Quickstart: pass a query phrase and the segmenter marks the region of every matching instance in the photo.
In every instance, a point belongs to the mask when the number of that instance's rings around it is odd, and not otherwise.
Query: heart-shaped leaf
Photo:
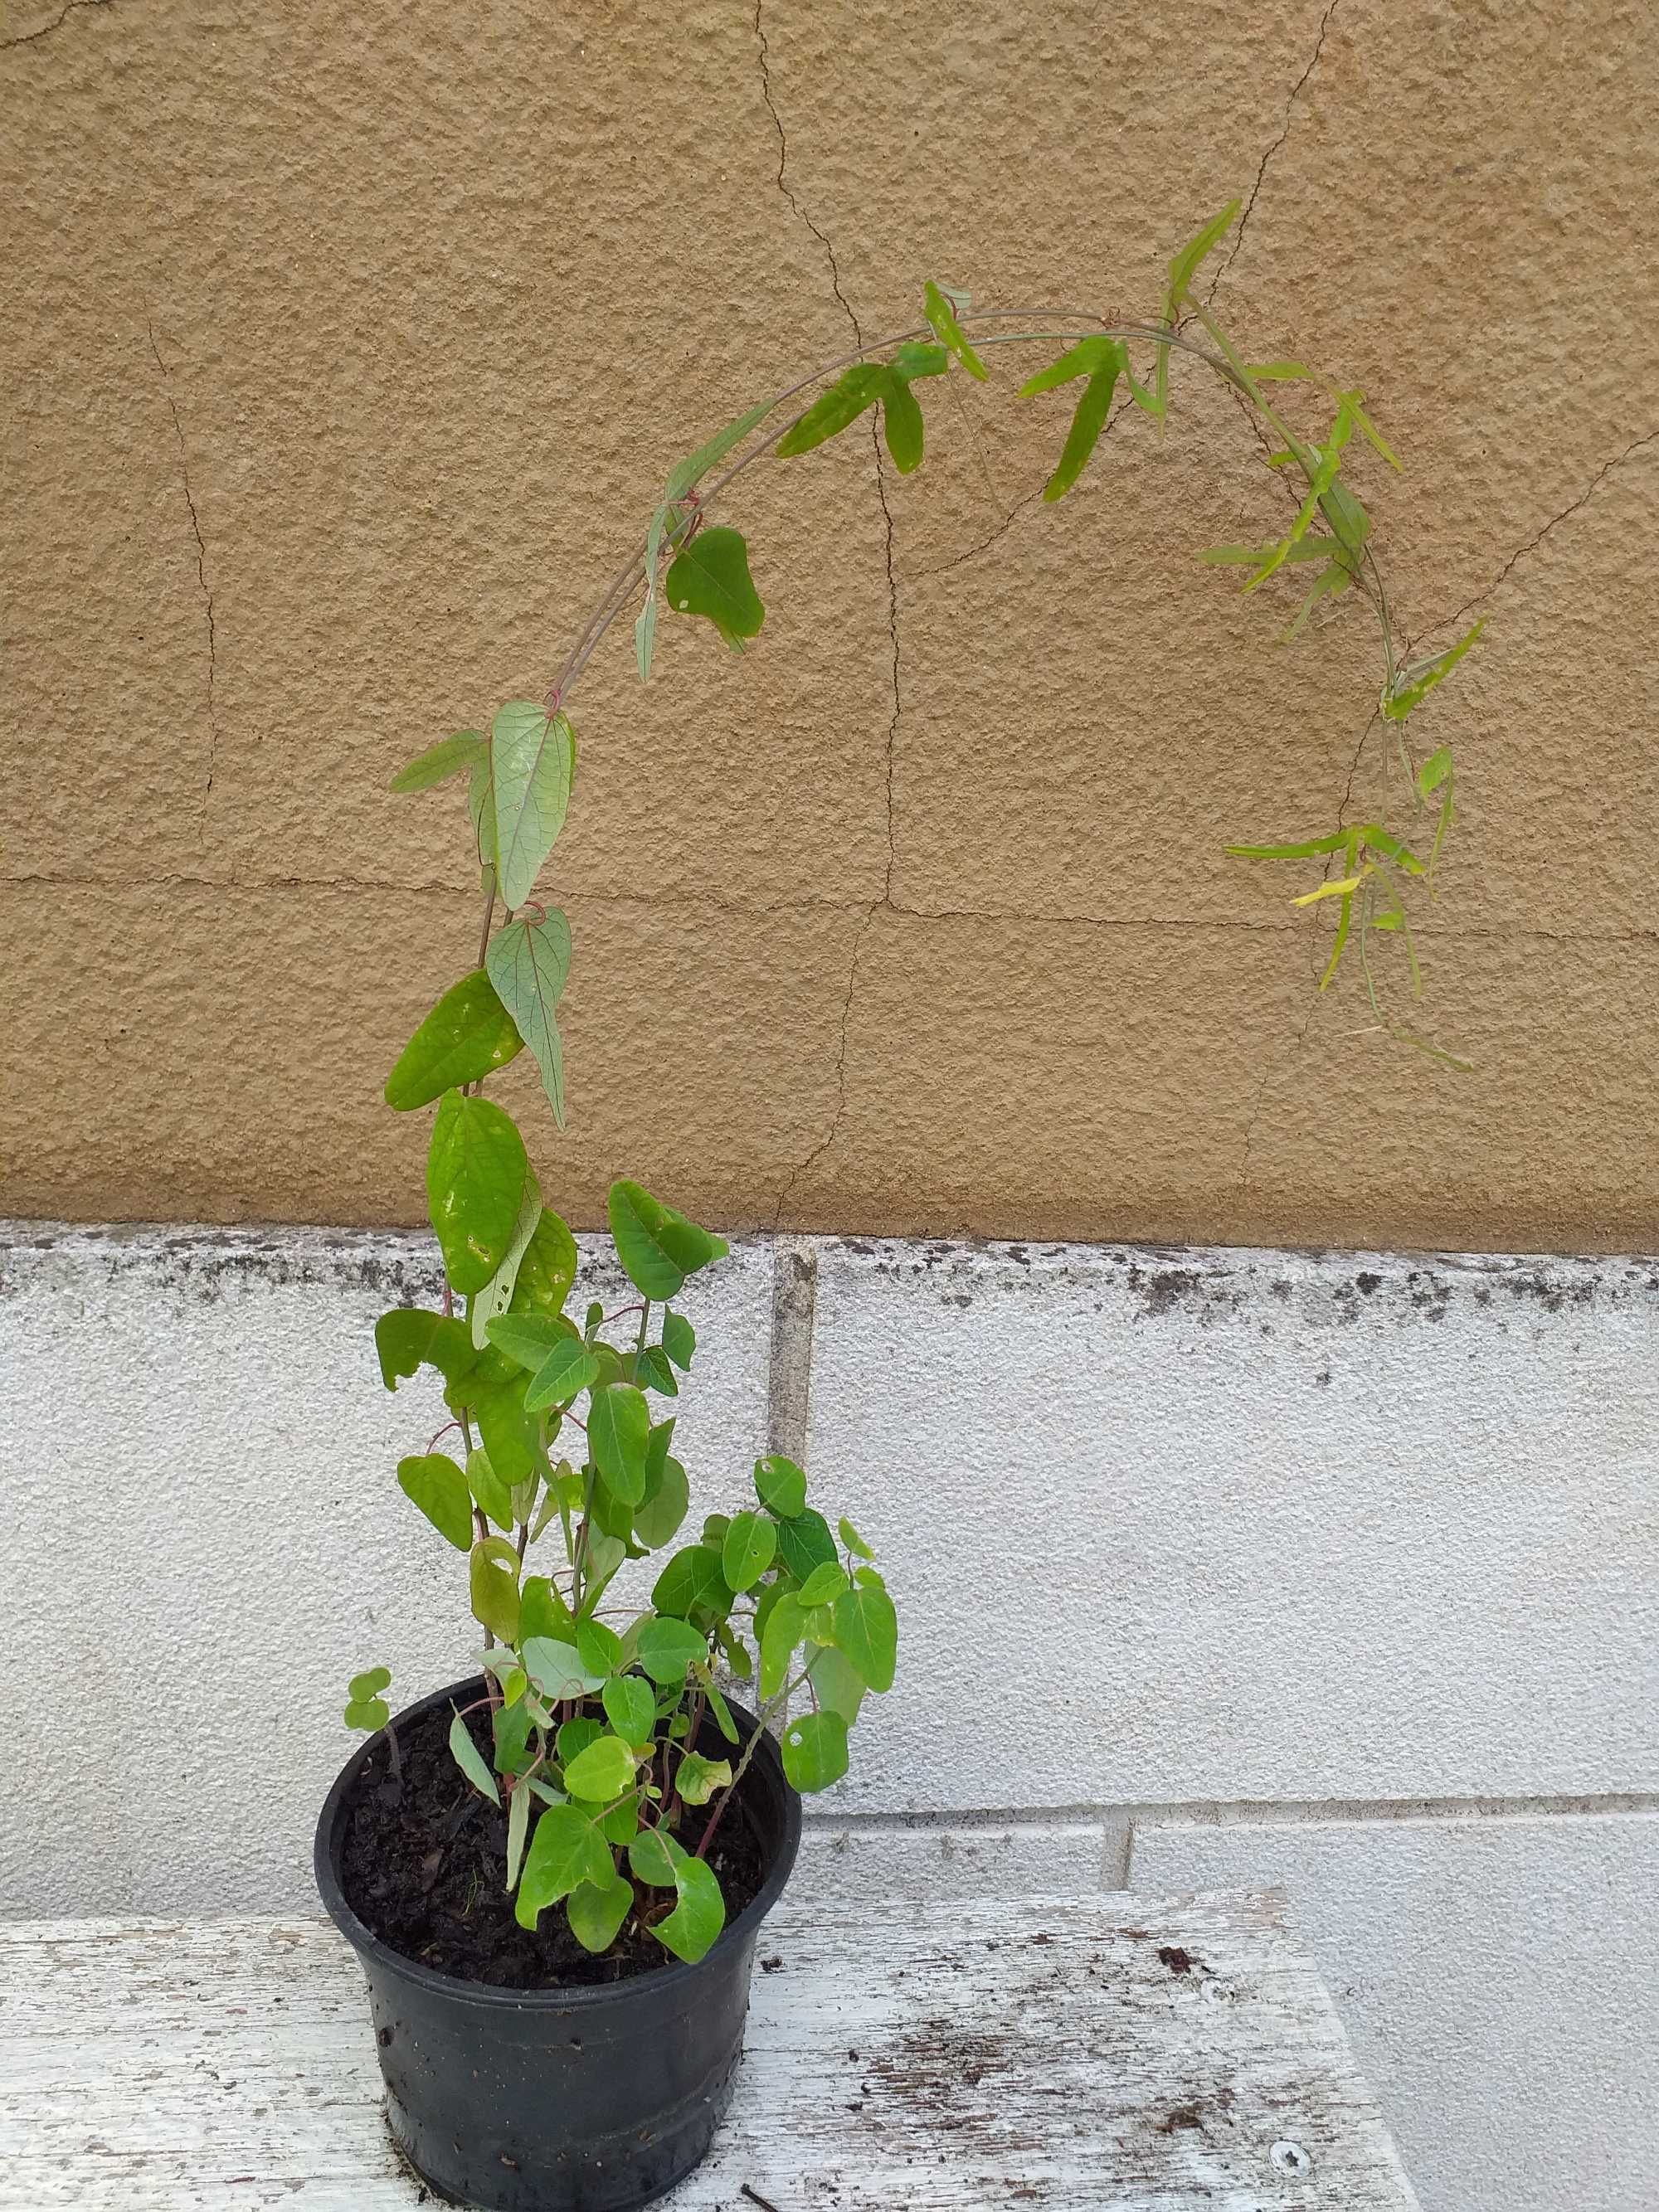
[[[745,541],[739,532],[726,526],[702,529],[677,556],[669,568],[664,587],[670,605],[678,611],[709,619],[733,649],[742,651],[744,641],[759,634],[764,620],[764,608],[750,576]]]
[[[533,702],[511,702],[500,709],[492,721],[489,756],[491,787],[487,810],[493,817],[493,842],[501,896],[509,907],[517,908],[528,897],[540,868],[562,830],[569,803],[574,762],[574,734],[568,718],[561,712],[550,717]]]
[[[632,1884],[614,1871],[609,1881],[599,1884],[586,1881],[571,1892],[565,1909],[572,1932],[585,1949],[595,1954],[604,1952],[614,1940],[635,1899]]]
[[[508,1114],[491,1102],[453,1090],[445,1094],[435,1117],[428,1162],[427,1182],[429,1213],[453,1288],[469,1297],[483,1288],[504,1260],[520,1223],[520,1204],[528,1169],[525,1146]]]
[[[481,968],[464,977],[441,996],[419,1025],[386,1079],[384,1094],[387,1103],[401,1112],[418,1109],[453,1088],[479,1080],[515,1058],[526,1042],[487,970]]]
[[[822,1790],[844,1777],[848,1766],[848,1723],[839,1714],[823,1710],[793,1720],[782,1733],[781,1747],[785,1773],[793,1787],[805,1794]]]
[[[603,1887],[614,1877],[614,1862],[590,1814],[568,1803],[550,1807],[540,1814],[531,1839],[515,1905],[515,1915],[520,1925],[533,1930],[540,1911],[586,1881]]]

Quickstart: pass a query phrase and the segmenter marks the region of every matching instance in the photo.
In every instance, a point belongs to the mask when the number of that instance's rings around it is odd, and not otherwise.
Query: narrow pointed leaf
[[[539,1188],[533,1173],[526,1170],[517,1224],[500,1264],[488,1283],[471,1299],[468,1317],[471,1338],[475,1349],[483,1352],[489,1343],[488,1330],[492,1322],[506,1314],[512,1299],[522,1257],[539,1223],[542,1211]]]
[[[485,752],[485,740],[478,732],[462,732],[438,742],[414,758],[391,779],[390,787],[394,793],[410,793],[433,787],[455,775],[470,770]]]
[[[670,471],[665,493],[665,505],[672,506],[684,500],[707,472],[741,443],[772,410],[775,403],[769,401],[750,407]]]
[[[494,1803],[500,1805],[500,1796],[495,1777],[471,1735],[465,1720],[457,1709],[453,1714],[448,1737],[449,1747],[457,1765],[471,1784]]]
[[[487,952],[488,976],[519,1037],[532,1049],[558,1127],[566,1125],[562,1048],[555,1011],[565,988],[572,955],[571,934],[566,915],[556,908],[537,923],[517,917],[493,936]]]
[[[1382,710],[1387,720],[1403,722],[1427,694],[1436,688],[1474,646],[1486,626],[1486,617],[1482,617],[1446,652],[1401,672],[1392,689],[1383,696]]]
[[[1229,230],[1243,204],[1236,198],[1205,224],[1171,259],[1168,266],[1168,295],[1170,305],[1178,308],[1184,300],[1198,268]]]
[[[988,370],[963,330],[950,297],[931,279],[925,284],[924,301],[926,317],[943,345],[961,362],[970,375],[978,380],[987,380]]]

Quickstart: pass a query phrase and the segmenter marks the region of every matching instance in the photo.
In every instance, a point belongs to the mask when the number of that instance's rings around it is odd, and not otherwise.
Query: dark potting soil
[[[342,1887],[351,1909],[384,1942],[409,1958],[461,1979],[522,1990],[611,1983],[675,1963],[672,1954],[631,1913],[611,1950],[596,1958],[575,1942],[562,1903],[544,1910],[534,1934],[519,1926],[506,1887],[505,1816],[464,1782],[447,1745],[451,1708],[442,1705],[397,1728],[401,1773],[394,1778],[386,1743],[376,1741],[348,1806],[341,1864]],[[769,1871],[740,1789],[726,1812],[707,1857],[726,1899],[728,1923],[757,1896]],[[684,1809],[673,1832],[687,1850],[695,1850],[709,1814],[706,1807]],[[635,1885],[641,1909],[672,1907],[673,1894]],[[467,1719],[476,1743],[489,1759],[488,1715],[481,1711]],[[719,1757],[731,1747],[702,1741],[700,1749]]]

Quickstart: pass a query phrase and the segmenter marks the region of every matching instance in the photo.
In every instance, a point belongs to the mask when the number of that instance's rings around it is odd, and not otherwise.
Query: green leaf
[[[1439,684],[1476,642],[1486,625],[1486,617],[1481,617],[1448,651],[1402,670],[1395,678],[1394,686],[1384,693],[1382,703],[1385,719],[1397,722],[1405,720],[1424,697]]]
[[[844,1655],[836,1648],[825,1647],[817,1650],[810,1661],[808,1670],[819,1709],[839,1714],[849,1729],[857,1719],[868,1686]]]
[[[561,1313],[574,1281],[579,1261],[574,1240],[568,1226],[557,1214],[544,1206],[540,1221],[520,1261],[510,1312],[554,1315]]]
[[[675,1787],[685,1804],[697,1806],[706,1804],[716,1790],[732,1786],[732,1770],[729,1760],[714,1761],[696,1753],[688,1753],[682,1758],[676,1771]]]
[[[561,1316],[534,1312],[510,1313],[490,1322],[486,1331],[489,1343],[519,1367],[532,1376],[558,1346],[574,1343],[581,1346],[573,1324]]]
[[[396,793],[416,793],[437,786],[454,775],[470,770],[485,752],[485,739],[476,732],[461,732],[441,740],[416,757],[391,779],[390,789]]]
[[[489,750],[487,746],[483,756],[474,763],[469,779],[467,801],[481,867],[486,873],[486,890],[496,866],[496,833],[494,805],[494,777]]]
[[[745,1510],[733,1517],[724,1538],[720,1560],[724,1578],[732,1592],[740,1593],[751,1588],[770,1567],[777,1549],[777,1524],[757,1511]]]
[[[726,526],[703,528],[670,564],[664,587],[669,604],[678,611],[708,618],[735,650],[743,650],[744,641],[758,635],[764,621],[764,608],[750,576],[746,544],[740,532]]]
[[[799,1515],[778,1520],[778,1557],[797,1582],[804,1584],[817,1565],[836,1561],[837,1551],[834,1537],[823,1515],[810,1508]]]
[[[569,1895],[565,1911],[573,1934],[586,1950],[595,1954],[604,1952],[615,1939],[635,1902],[635,1893],[631,1883],[615,1871],[606,1883],[582,1882]]]
[[[547,1577],[533,1576],[525,1579],[522,1585],[520,1634],[527,1645],[532,1639],[562,1642],[574,1646],[575,1620],[557,1587]]]
[[[554,1346],[526,1388],[526,1406],[533,1412],[554,1404],[568,1404],[595,1382],[599,1371],[599,1363],[580,1340],[572,1334]]]
[[[537,1228],[542,1210],[539,1188],[534,1174],[526,1168],[517,1222],[502,1260],[489,1280],[470,1301],[468,1315],[469,1331],[474,1348],[483,1352],[490,1342],[488,1333],[490,1323],[508,1310],[522,1257]]]
[[[390,1686],[392,1677],[391,1670],[381,1665],[355,1674],[349,1682],[348,1695],[355,1702],[374,1698]]]
[[[529,1742],[533,1721],[521,1694],[515,1701],[497,1705],[490,1715],[495,1763],[497,1772],[518,1775],[534,1762]]]
[[[805,1794],[822,1790],[842,1778],[849,1768],[848,1723],[836,1712],[821,1711],[793,1720],[783,1731],[781,1747],[786,1776],[794,1788]]]
[[[867,1561],[874,1561],[875,1553],[847,1517],[842,1516],[838,1523],[838,1532],[842,1544],[848,1552]]]
[[[564,1766],[563,1786],[573,1799],[607,1804],[635,1784],[635,1752],[618,1735],[603,1733]]]
[[[1117,379],[1127,368],[1127,349],[1121,340],[1094,336],[1082,340],[1060,358],[1032,377],[1021,388],[1021,397],[1039,393],[1082,374],[1089,379],[1076,409],[1059,463],[1044,488],[1044,501],[1056,502],[1072,488],[1093,451],[1108,416]]]
[[[558,1728],[556,1738],[557,1755],[562,1763],[568,1764],[577,1758],[605,1733],[602,1724],[596,1717],[584,1714],[571,1717]]]
[[[884,435],[889,453],[900,474],[908,475],[919,468],[924,457],[925,425],[921,410],[907,381],[895,375],[888,380],[882,395],[882,419]]]
[[[664,1616],[647,1620],[640,1627],[637,1644],[638,1662],[653,1681],[666,1688],[683,1684],[691,1664],[707,1660],[708,1638],[681,1619]]]
[[[781,1692],[788,1679],[791,1659],[805,1632],[805,1611],[793,1592],[784,1591],[778,1596],[767,1614],[760,1636],[759,1692],[763,1702],[769,1702]]]
[[[691,1857],[671,1843],[675,1886],[679,1898],[675,1910],[653,1927],[652,1932],[669,1951],[687,1963],[696,1964],[712,1947],[725,1924],[725,1904],[717,1877],[703,1861]]]
[[[708,472],[747,437],[772,410],[776,402],[769,400],[750,408],[670,471],[665,491],[665,506],[672,506],[682,501]]]
[[[922,460],[922,425],[921,410],[908,387],[914,379],[945,373],[950,357],[943,346],[911,343],[899,348],[890,363],[861,362],[854,364],[808,409],[776,446],[780,458],[791,458],[811,451],[846,428],[870,407],[880,402],[888,449],[901,473],[910,473]]]
[[[615,1875],[611,1856],[591,1817],[572,1804],[553,1805],[540,1814],[532,1834],[519,1887],[515,1913],[520,1925],[534,1930],[539,1912],[586,1881],[603,1888]]]
[[[524,1043],[488,972],[479,968],[446,991],[417,1028],[385,1082],[386,1103],[399,1111],[411,1110],[428,1103],[452,1088],[478,1080],[514,1060]]]
[[[667,1355],[659,1345],[647,1346],[634,1356],[632,1361],[634,1380],[640,1387],[653,1389],[664,1395],[678,1397],[678,1383]]]
[[[562,828],[569,801],[574,761],[574,731],[562,711],[550,718],[533,702],[513,702],[501,708],[492,721],[489,757],[493,781],[491,808],[501,897],[509,908],[518,908],[529,895],[540,869]]]
[[[665,1455],[659,1464],[647,1463],[645,1493],[635,1510],[635,1529],[639,1540],[653,1550],[669,1543],[683,1524],[689,1509],[689,1486],[685,1469],[677,1459]]]
[[[781,1454],[772,1454],[756,1461],[755,1481],[757,1496],[768,1510],[781,1519],[793,1518],[805,1510],[808,1480],[803,1470],[793,1462]]]
[[[817,1566],[802,1583],[798,1594],[800,1604],[809,1611],[813,1607],[830,1604],[850,1588],[849,1577],[838,1561],[830,1561]]]
[[[1258,859],[1302,859],[1331,854],[1342,849],[1349,841],[1346,830],[1338,830],[1325,836],[1299,842],[1256,846],[1230,844],[1224,849],[1230,855]]]
[[[505,1644],[517,1643],[520,1631],[519,1561],[514,1547],[502,1537],[490,1536],[480,1540],[472,1549],[470,1576],[471,1600],[472,1616]]]
[[[930,280],[924,286],[924,304],[927,319],[945,346],[977,380],[986,380],[988,373],[983,362],[972,346],[960,324],[951,301],[936,283]]]
[[[634,1285],[647,1300],[664,1301],[678,1296],[687,1276],[729,1253],[726,1240],[701,1228],[632,1182],[623,1179],[611,1184],[608,1199],[609,1224],[620,1263]]]
[[[657,1580],[652,1593],[652,1603],[658,1613],[688,1620],[700,1609],[722,1615],[729,1611],[733,1594],[724,1579],[720,1553],[708,1545],[697,1544],[683,1548],[673,1556]]]
[[[1185,300],[1196,270],[1229,230],[1243,203],[1236,198],[1204,225],[1171,259],[1168,265],[1167,303],[1170,308],[1178,307]]]
[[[1417,781],[1419,793],[1425,800],[1451,776],[1453,770],[1453,755],[1450,748],[1443,746],[1429,756],[1419,771]]]
[[[643,1747],[653,1740],[657,1716],[656,1698],[650,1686],[635,1675],[616,1675],[605,1682],[601,1694],[605,1711],[617,1735],[632,1747]]]
[[[562,1638],[526,1634],[520,1648],[524,1666],[533,1683],[550,1704],[563,1703],[588,1695],[600,1686],[605,1675],[586,1666],[576,1645]]]
[[[495,1778],[476,1744],[459,1709],[452,1707],[453,1717],[448,1735],[449,1747],[457,1765],[470,1783],[492,1802],[499,1806],[500,1797]]]
[[[389,1707],[384,1700],[378,1698],[353,1699],[343,1708],[343,1718],[346,1724],[354,1729],[373,1733],[386,1726],[390,1717]]]
[[[491,1102],[453,1090],[444,1096],[434,1121],[427,1170],[428,1208],[450,1281],[457,1291],[470,1296],[483,1289],[501,1265],[517,1231],[528,1163],[524,1144],[509,1115]]]
[[[511,1529],[514,1521],[511,1491],[495,1472],[484,1448],[477,1446],[469,1455],[466,1467],[466,1487],[489,1519],[505,1532]]]
[[[631,1507],[641,1502],[645,1492],[647,1449],[652,1425],[647,1402],[642,1392],[632,1385],[619,1382],[593,1392],[588,1410],[588,1442],[594,1462],[616,1497]]]
[[[793,458],[814,449],[846,428],[880,398],[886,383],[885,364],[859,362],[849,368],[834,385],[818,397],[780,441],[775,451],[780,458]]]
[[[579,1654],[585,1666],[604,1679],[624,1666],[624,1650],[621,1638],[605,1624],[597,1620],[587,1620],[581,1624],[576,1638]]]
[[[681,1314],[669,1312],[664,1316],[661,1332],[661,1346],[669,1359],[684,1372],[689,1372],[695,1354],[696,1335],[692,1324]]]
[[[414,1376],[422,1364],[432,1364],[452,1385],[463,1379],[474,1364],[474,1353],[465,1326],[457,1318],[418,1309],[394,1308],[379,1317],[375,1325],[375,1341],[382,1378],[387,1389],[395,1390],[398,1380]]]
[[[487,951],[487,974],[519,1036],[532,1050],[558,1127],[565,1127],[562,1046],[554,1012],[565,988],[572,955],[571,934],[566,915],[556,908],[537,923],[516,917],[494,935]]]
[[[532,1801],[531,1791],[523,1788],[514,1789],[509,1802],[507,1842],[506,1888],[510,1894],[516,1884],[521,1867]]]
[[[872,1569],[861,1570],[855,1587],[835,1602],[834,1619],[836,1645],[873,1692],[884,1692],[891,1688],[895,1675],[897,1633],[896,1613],[884,1584]]]
[[[442,1453],[403,1458],[397,1469],[399,1486],[441,1535],[459,1551],[471,1551],[473,1535],[471,1494],[464,1471],[453,1460]]]
[[[647,1829],[641,1831],[628,1846],[630,1869],[637,1880],[647,1886],[665,1888],[675,1886],[674,1853],[680,1849],[661,1830]]]

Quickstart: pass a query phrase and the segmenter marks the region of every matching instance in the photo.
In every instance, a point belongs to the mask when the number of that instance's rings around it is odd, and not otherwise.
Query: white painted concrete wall
[[[770,1247],[748,1244],[696,1296],[702,1354],[681,1429],[702,1510],[741,1495],[755,1451],[804,1431],[815,1484],[878,1542],[902,1609],[901,1683],[860,1730],[854,1774],[815,1820],[799,1879],[820,1888],[1012,1893],[1285,1881],[1432,2212],[1636,2212],[1659,2201],[1653,1957],[1659,1887],[1654,1516],[1659,1432],[1659,1267],[1644,1263],[911,1246],[828,1241],[785,1249],[778,1304]],[[453,1559],[396,1492],[392,1467],[443,1419],[434,1388],[380,1391],[370,1334],[378,1311],[434,1291],[425,1240],[297,1231],[78,1232],[20,1226],[0,1237],[0,1662],[8,1689],[8,1755],[0,1765],[0,1908],[11,1914],[301,1907],[315,1806],[349,1742],[336,1721],[345,1674],[384,1659],[409,1694],[465,1669],[472,1641]]]

